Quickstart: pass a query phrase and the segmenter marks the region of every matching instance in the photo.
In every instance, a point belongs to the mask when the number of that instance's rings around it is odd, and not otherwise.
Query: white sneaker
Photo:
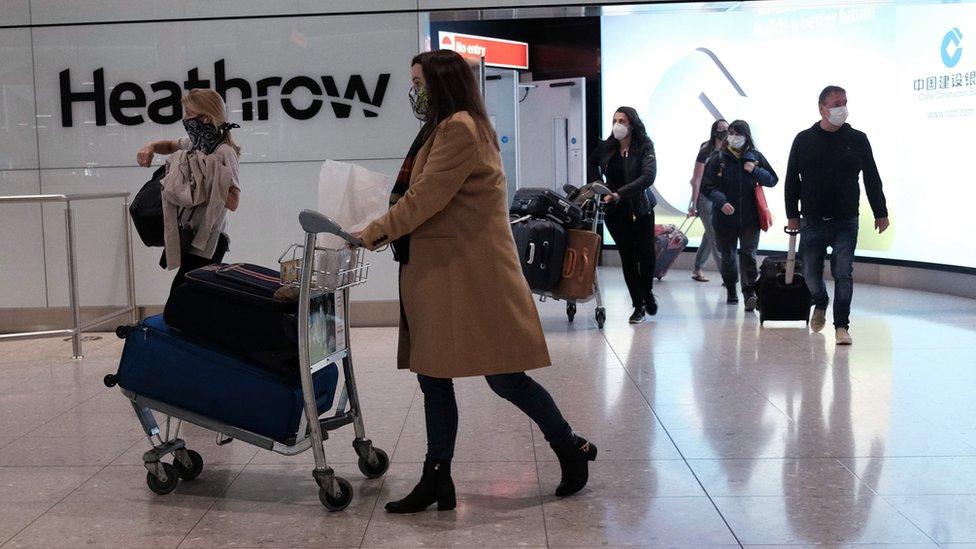
[[[810,328],[813,332],[817,333],[821,332],[824,328],[826,324],[826,310],[822,309],[814,308],[812,317],[810,323]]]
[[[852,339],[847,328],[841,328],[836,328],[835,337],[837,345],[852,345]]]

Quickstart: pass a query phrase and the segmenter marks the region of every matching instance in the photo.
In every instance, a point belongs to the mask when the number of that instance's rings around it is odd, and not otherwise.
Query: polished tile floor
[[[394,458],[387,477],[369,482],[358,473],[349,432],[340,432],[326,447],[332,465],[355,485],[356,499],[345,513],[329,514],[320,506],[310,473],[311,453],[288,459],[238,442],[217,448],[211,434],[192,426],[185,430],[189,446],[201,452],[207,464],[202,476],[164,497],[148,491],[140,458],[147,445],[124,397],[102,385],[102,376],[115,371],[122,344],[110,335],[86,344],[86,359],[72,362],[67,342],[44,340],[0,344],[0,546],[9,547],[356,547],[467,546],[472,547],[761,546],[866,545],[899,547],[976,546],[976,301],[863,285],[856,287],[852,348],[835,348],[832,334],[812,334],[799,324],[759,325],[757,318],[723,302],[719,283],[699,284],[677,271],[656,287],[662,310],[654,320],[635,327],[627,324],[628,300],[617,271],[604,272],[610,320],[605,331],[597,331],[590,307],[584,307],[574,325],[566,322],[560,302],[540,305],[555,365],[534,374],[552,393],[575,429],[600,445],[588,488],[576,497],[560,501],[551,495],[559,476],[558,464],[536,428],[510,404],[495,397],[481,378],[458,381],[461,421],[455,472],[460,507],[453,512],[391,517],[382,510],[382,503],[406,493],[418,477],[424,450],[422,399],[410,374],[394,371],[395,330],[357,329],[353,340],[369,435]]]

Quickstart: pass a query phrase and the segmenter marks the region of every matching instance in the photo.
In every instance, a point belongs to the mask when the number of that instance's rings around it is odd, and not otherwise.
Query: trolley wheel
[[[659,277],[656,277],[658,281],[660,281],[664,278],[661,276],[657,276]]]
[[[204,467],[203,457],[197,452],[193,450],[186,450],[187,453],[190,459],[192,465],[188,468],[179,459],[175,459],[173,465],[175,468],[179,477],[184,481],[188,481],[196,479],[202,471]]]
[[[577,312],[577,305],[574,303],[567,303],[566,308],[566,312],[568,320],[570,323],[574,322],[575,317]]]
[[[370,465],[365,457],[360,456],[358,463],[360,470],[364,476],[370,479],[375,479],[383,476],[387,471],[389,467],[390,461],[386,452],[377,448],[373,448],[377,458],[377,465]]]
[[[116,386],[118,382],[118,377],[114,374],[108,374],[103,378],[103,382],[105,386],[111,388]]]
[[[319,494],[320,502],[331,512],[343,511],[351,502],[353,495],[353,490],[351,484],[346,480],[340,477],[334,477],[340,489],[340,495],[336,498],[324,488],[320,486]]]
[[[120,325],[115,329],[115,333],[118,338],[123,340],[125,340],[131,329],[131,326],[125,325]]]
[[[599,329],[603,329],[605,325],[606,319],[606,311],[602,308],[597,308],[595,317]]]
[[[167,477],[166,483],[161,481],[151,472],[147,472],[147,486],[155,493],[161,495],[165,495],[170,493],[175,490],[180,480],[176,468],[172,465],[168,463],[160,463]]]

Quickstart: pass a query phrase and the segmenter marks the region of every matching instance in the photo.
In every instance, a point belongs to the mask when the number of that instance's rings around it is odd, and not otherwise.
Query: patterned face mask
[[[198,150],[206,154],[212,154],[216,149],[225,139],[228,131],[233,128],[239,128],[239,125],[231,123],[225,123],[219,128],[212,124],[203,122],[200,117],[196,117],[182,121],[191,141],[193,150]]]
[[[424,88],[412,85],[408,95],[412,110],[416,118],[421,121],[426,121],[429,108],[429,99],[426,91]]]

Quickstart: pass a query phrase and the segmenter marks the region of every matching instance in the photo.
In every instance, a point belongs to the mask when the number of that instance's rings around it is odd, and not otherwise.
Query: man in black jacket
[[[833,309],[837,345],[850,345],[852,340],[848,330],[850,307],[853,291],[853,261],[857,240],[860,191],[859,174],[863,173],[865,190],[875,218],[875,227],[881,234],[890,226],[882,184],[867,135],[847,125],[847,96],[844,88],[829,86],[821,92],[819,99],[820,122],[796,135],[790,154],[785,183],[786,209],[789,230],[799,230],[801,234],[799,254],[803,263],[804,276],[811,293],[814,307],[810,328],[817,333],[825,327],[829,298],[823,279],[823,265],[828,247],[832,248],[831,271],[834,281],[835,299]]]

